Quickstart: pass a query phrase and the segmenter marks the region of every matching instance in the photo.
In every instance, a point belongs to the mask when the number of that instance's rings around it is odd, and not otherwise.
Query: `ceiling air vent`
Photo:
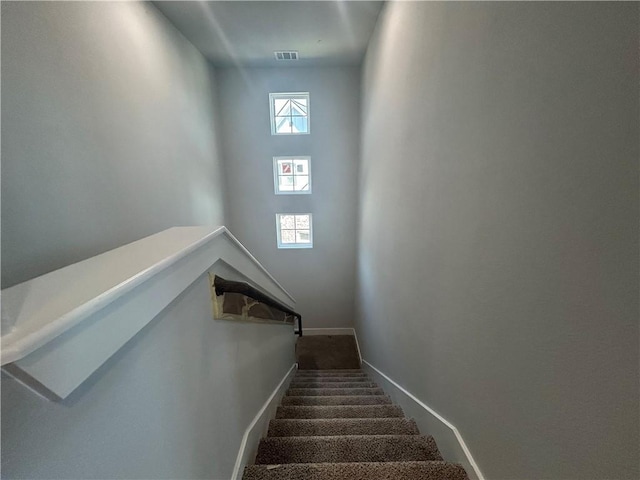
[[[281,61],[299,60],[298,59],[298,52],[296,51],[275,51],[274,53],[276,60]]]

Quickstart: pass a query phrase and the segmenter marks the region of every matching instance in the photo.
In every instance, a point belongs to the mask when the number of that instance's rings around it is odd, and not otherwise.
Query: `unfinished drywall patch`
[[[267,295],[262,294],[258,290],[243,282],[227,280],[217,275],[213,275],[209,271],[209,279],[214,319],[287,324],[293,325],[296,317],[293,311],[278,302]]]

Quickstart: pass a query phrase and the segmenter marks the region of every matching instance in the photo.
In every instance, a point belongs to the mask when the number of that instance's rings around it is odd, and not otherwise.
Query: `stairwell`
[[[405,417],[403,412],[362,370],[356,369],[299,370],[277,410],[275,419],[270,422],[267,436],[261,440],[254,464],[245,468],[243,480],[379,480],[404,479],[427,480],[468,480],[465,470],[459,465],[444,461],[432,436],[421,435],[414,420]]]

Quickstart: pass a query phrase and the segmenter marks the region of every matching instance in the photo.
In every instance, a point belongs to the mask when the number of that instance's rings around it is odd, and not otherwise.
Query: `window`
[[[305,156],[299,157],[274,157],[274,186],[276,194],[311,194],[311,188],[310,157]]]
[[[312,237],[312,218],[311,214],[276,214],[277,242],[278,248],[312,248],[313,244]]]
[[[309,92],[302,92],[300,93],[270,93],[269,97],[270,99],[271,125],[272,135],[285,135],[306,134],[310,133],[309,102]]]

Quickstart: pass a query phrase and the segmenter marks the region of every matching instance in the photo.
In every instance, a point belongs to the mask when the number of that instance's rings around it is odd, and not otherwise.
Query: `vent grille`
[[[285,61],[298,60],[298,52],[296,51],[275,51],[274,53],[276,60],[281,61]]]

